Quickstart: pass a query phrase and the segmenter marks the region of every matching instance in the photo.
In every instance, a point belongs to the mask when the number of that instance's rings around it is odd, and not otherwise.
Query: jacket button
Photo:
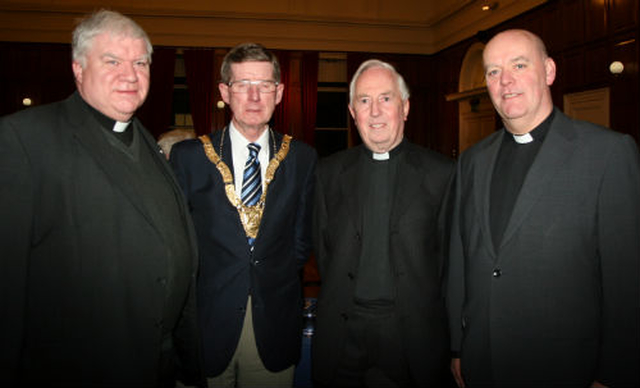
[[[346,313],[341,313],[341,315],[340,315],[345,321],[348,320],[349,317],[348,316]]]
[[[501,276],[501,269],[497,268],[493,270],[493,277],[497,278]]]
[[[350,280],[353,280],[354,278],[354,274],[350,272],[347,274],[347,275]]]
[[[355,235],[355,239],[358,241],[362,240],[361,239],[361,237],[359,233],[356,233]]]

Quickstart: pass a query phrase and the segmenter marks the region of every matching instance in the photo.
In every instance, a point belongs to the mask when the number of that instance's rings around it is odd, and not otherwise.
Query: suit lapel
[[[261,231],[273,229],[272,220],[276,219],[281,210],[282,206],[287,206],[287,204],[281,204],[281,199],[286,198],[284,194],[288,190],[293,190],[295,186],[294,178],[290,175],[291,170],[289,166],[294,157],[290,148],[289,153],[281,163],[275,173],[273,179],[269,185],[266,200],[263,216],[260,223],[260,229],[254,246],[258,249],[264,244],[260,244],[261,236],[265,234]],[[273,158],[280,148],[283,138],[282,134],[274,131],[270,131],[269,136],[269,162]],[[271,146],[275,141],[275,153]],[[293,147],[292,142],[289,147]],[[231,142],[225,141],[225,144]],[[273,140],[270,135],[274,136]]]
[[[77,100],[72,100],[69,106],[69,115],[67,120],[73,135],[83,147],[87,149],[88,157],[93,158],[96,163],[103,171],[113,186],[117,187],[132,204],[144,217],[149,223],[155,227],[153,220],[145,206],[142,197],[129,182],[137,178],[133,175],[128,158],[110,145],[104,133],[101,132],[100,125],[80,100],[80,96],[76,96]],[[140,130],[135,119],[130,130]],[[144,144],[146,140],[141,135],[139,141]]]
[[[340,193],[341,198],[348,202],[347,210],[350,214],[345,218],[353,222],[355,230],[360,233],[362,230],[362,217],[361,213],[362,207],[360,195],[357,191],[357,187],[362,187],[362,176],[358,170],[362,162],[361,158],[364,156],[362,148],[365,147],[361,145],[345,159],[343,167],[340,173],[339,181]]]
[[[277,213],[278,201],[284,190],[288,189],[288,184],[294,185],[294,182],[288,182],[291,178],[287,175],[288,171],[287,165],[288,165],[292,156],[288,154],[279,166],[274,175],[273,179],[268,188],[264,212],[261,222],[260,229],[265,228],[269,228],[268,223],[271,218],[270,214],[275,210]],[[283,137],[279,132],[276,136],[274,131],[269,133],[269,145],[273,144],[272,141],[275,141],[276,149],[276,153],[280,149]],[[275,155],[271,146],[268,147],[269,156],[269,162]],[[275,139],[271,139],[271,134],[275,134]],[[260,238],[260,232],[257,237]],[[292,152],[291,148],[288,152]]]
[[[503,132],[501,131],[494,135],[487,145],[485,149],[479,152],[473,170],[474,177],[473,181],[477,186],[473,191],[475,206],[479,213],[480,225],[483,236],[492,236],[490,226],[490,195],[491,181],[495,164],[502,140]],[[496,251],[491,238],[487,239],[492,255],[496,258]]]
[[[179,204],[179,210],[183,224],[189,235],[192,250],[196,245],[196,239],[195,232],[192,227],[190,222],[188,222],[188,207],[178,181],[161,149],[151,134],[139,127],[138,133],[142,142],[152,149],[156,151],[154,157],[156,161],[160,166],[161,171],[163,175],[170,183],[171,188],[177,203]],[[197,256],[193,254],[194,262],[197,262]],[[137,120],[131,124],[135,124],[141,126]]]
[[[501,247],[505,245],[524,221],[534,205],[538,202],[543,193],[548,191],[549,182],[558,170],[558,167],[564,165],[571,157],[574,150],[571,139],[572,135],[571,123],[557,110],[556,117],[553,121],[545,140],[528,173],[515,204],[513,211],[500,244]]]
[[[419,163],[414,157],[413,151],[410,147],[410,144],[404,144],[405,149],[398,155],[399,158],[397,166],[396,178],[394,186],[395,186],[392,199],[393,203],[390,216],[390,226],[391,230],[397,229],[397,225],[405,212],[409,210],[412,204],[417,200],[422,200],[421,185],[415,183],[424,181],[424,171],[420,171]]]

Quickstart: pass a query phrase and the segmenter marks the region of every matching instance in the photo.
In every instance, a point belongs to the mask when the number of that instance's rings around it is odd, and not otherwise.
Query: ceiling
[[[453,44],[545,2],[546,0],[282,0],[152,0],[148,1],[126,0],[0,0],[0,40],[68,42],[73,23],[78,16],[101,7],[113,9],[130,15],[148,31],[154,43],[163,45],[229,47],[241,41],[254,40],[274,48],[334,51],[368,51],[430,54]],[[481,11],[481,5],[492,5],[492,11]]]

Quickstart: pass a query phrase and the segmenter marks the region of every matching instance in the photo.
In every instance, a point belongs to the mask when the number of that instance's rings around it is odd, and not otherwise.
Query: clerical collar
[[[120,122],[112,119],[96,109],[88,103],[83,99],[81,99],[87,107],[91,113],[105,131],[113,135],[121,141],[128,146],[131,144],[133,137],[133,131],[126,131],[131,121],[127,122]]]
[[[129,122],[125,122],[115,121],[115,123],[113,127],[113,131],[119,133],[121,133],[125,131],[129,125],[130,124],[130,120]]]
[[[403,147],[402,147],[405,141],[404,138],[398,145],[389,151],[384,153],[377,153],[372,151],[365,146],[364,148],[367,154],[371,156],[373,160],[379,161],[383,161],[388,160],[397,156],[401,151]]]
[[[520,135],[512,134],[513,138],[517,144],[526,144],[531,142],[535,139],[533,137],[530,133],[526,133],[522,135]]]
[[[124,132],[127,128],[131,121],[127,122],[120,122],[112,119],[96,109],[85,101],[84,102],[89,109],[92,114],[105,130],[121,133]]]
[[[547,118],[535,128],[531,131],[522,135],[518,135],[510,133],[509,137],[513,139],[515,143],[522,144],[529,144],[535,140],[541,142],[543,141],[549,129],[555,113],[555,109],[553,109]]]
[[[389,152],[381,153],[377,153],[373,152],[372,155],[373,159],[376,160],[388,160],[390,157]]]

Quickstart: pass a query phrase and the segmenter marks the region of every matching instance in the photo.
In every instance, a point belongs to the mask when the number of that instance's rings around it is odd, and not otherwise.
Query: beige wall
[[[155,45],[181,46],[230,47],[244,41],[258,41],[271,48],[300,50],[377,52],[431,54],[545,2],[547,0],[501,0],[496,11],[480,12],[480,4],[484,1],[472,0],[237,0],[230,1],[215,0],[156,0],[148,1],[124,0],[0,0],[0,41],[68,43],[75,19],[88,12],[101,7],[113,9],[131,16],[146,29]]]

